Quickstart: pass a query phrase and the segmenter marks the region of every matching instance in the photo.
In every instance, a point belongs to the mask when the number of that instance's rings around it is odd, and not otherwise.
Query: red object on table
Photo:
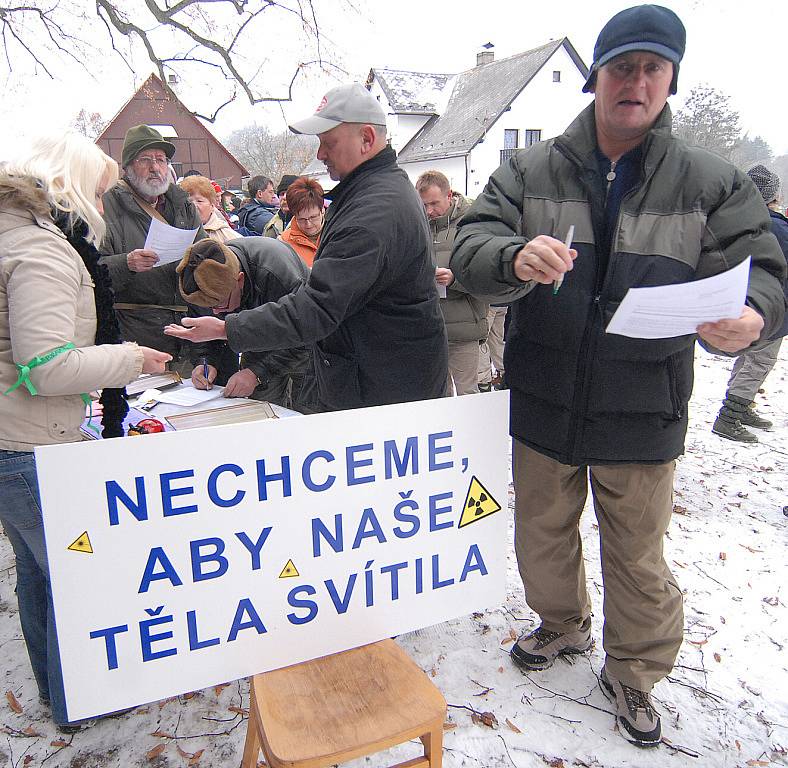
[[[140,420],[136,425],[133,424],[128,426],[128,435],[133,436],[156,433],[165,431],[164,425],[160,420],[150,418]]]

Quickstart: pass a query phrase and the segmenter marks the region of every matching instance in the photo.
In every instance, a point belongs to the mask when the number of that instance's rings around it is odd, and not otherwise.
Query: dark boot
[[[744,409],[737,412],[738,418],[744,426],[752,427],[760,429],[768,429],[774,426],[772,422],[760,416],[754,409],[754,401],[741,398],[737,396],[728,394],[724,403],[730,401],[735,406],[739,406]]]
[[[758,437],[746,429],[738,419],[729,419],[721,413],[716,419],[712,429],[712,432],[722,437],[739,442],[750,443],[754,443],[758,442]]]
[[[742,423],[742,418],[749,409],[743,400],[734,396],[726,396],[722,406],[713,426],[712,432],[727,439],[740,442],[749,443],[758,442],[758,438],[744,427]]]

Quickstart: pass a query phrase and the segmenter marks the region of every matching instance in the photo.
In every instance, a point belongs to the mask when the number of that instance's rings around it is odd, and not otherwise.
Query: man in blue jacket
[[[604,663],[600,681],[615,701],[620,734],[636,744],[652,747],[661,741],[661,721],[649,698],[653,685],[670,673],[683,638],[682,594],[663,557],[663,540],[670,521],[675,460],[683,451],[692,384],[695,340],[727,354],[768,339],[782,323],[785,261],[771,232],[764,203],[750,179],[722,159],[672,136],[668,95],[676,92],[679,66],[685,47],[685,28],[674,12],[658,5],[643,5],[618,12],[600,32],[585,89],[596,97],[561,136],[520,151],[495,172],[459,225],[450,268],[467,289],[490,296],[514,286],[530,285],[530,292],[514,304],[504,358],[510,392],[516,507],[515,547],[528,605],[540,616],[541,626],[516,641],[511,660],[528,671],[548,668],[558,655],[584,652],[591,644],[591,602],[587,592],[579,524],[590,484],[599,529],[604,587]],[[696,334],[660,339],[637,339],[606,333],[608,322],[630,288],[684,283],[717,274],[751,257],[747,303],[739,317],[699,325]],[[562,242],[573,224],[573,248]],[[563,278],[557,293],[552,283]]]
[[[253,234],[262,235],[266,226],[277,211],[277,207],[274,203],[274,185],[271,179],[262,175],[251,177],[248,183],[248,193],[251,201],[238,210],[239,226],[243,227],[248,230],[247,234]]]
[[[311,274],[302,289],[245,313],[241,324],[238,315],[229,315],[224,321],[216,318],[184,318],[181,325],[169,325],[165,333],[194,342],[225,338],[236,353],[287,348],[305,344],[313,346],[320,409],[337,410],[442,397],[448,372],[446,335],[435,284],[428,226],[420,199],[405,173],[397,166],[395,152],[386,142],[385,114],[377,100],[360,83],[336,87],[325,95],[313,116],[290,126],[294,132],[319,135],[318,159],[324,162],[332,179],[339,182],[334,189]]]

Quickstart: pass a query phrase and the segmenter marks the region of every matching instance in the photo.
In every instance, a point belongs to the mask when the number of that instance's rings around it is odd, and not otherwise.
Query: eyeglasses
[[[296,221],[297,221],[299,225],[309,225],[318,222],[322,218],[323,214],[322,212],[310,217],[296,217]]]
[[[148,156],[140,156],[135,158],[135,162],[146,165],[149,167],[152,167],[156,165],[167,166],[169,162],[167,158],[160,158]]]

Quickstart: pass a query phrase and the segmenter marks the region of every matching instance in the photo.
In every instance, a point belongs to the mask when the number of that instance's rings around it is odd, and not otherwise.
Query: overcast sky
[[[372,66],[450,73],[472,68],[479,47],[488,41],[495,44],[496,59],[510,56],[566,35],[589,66],[597,34],[608,18],[632,2],[573,0],[523,4],[500,0],[438,2],[355,0],[353,10],[333,13],[322,29],[339,54],[342,65],[357,79],[362,80]],[[776,155],[788,154],[788,99],[784,99],[786,74],[777,70],[788,36],[788,14],[785,3],[731,0],[665,0],[664,4],[674,9],[687,26],[687,52],[681,67],[678,94],[670,100],[675,112],[693,86],[704,82],[725,92],[740,115],[742,128],[767,140]],[[51,83],[45,76],[15,75],[4,80],[3,112],[5,118],[0,125],[0,156],[10,155],[20,138],[42,127],[65,127],[82,107],[110,119],[151,71],[151,66],[140,59],[136,79],[110,57],[91,64],[98,83],[78,68],[62,67],[60,80]],[[277,107],[231,105],[211,129],[224,139],[233,129],[256,121],[281,131],[285,124],[282,114],[291,120],[310,115],[323,93],[338,82],[323,74],[301,82],[294,104]],[[285,46],[266,67],[266,72],[286,78],[299,54],[288,52]],[[200,110],[183,93],[187,106]]]

